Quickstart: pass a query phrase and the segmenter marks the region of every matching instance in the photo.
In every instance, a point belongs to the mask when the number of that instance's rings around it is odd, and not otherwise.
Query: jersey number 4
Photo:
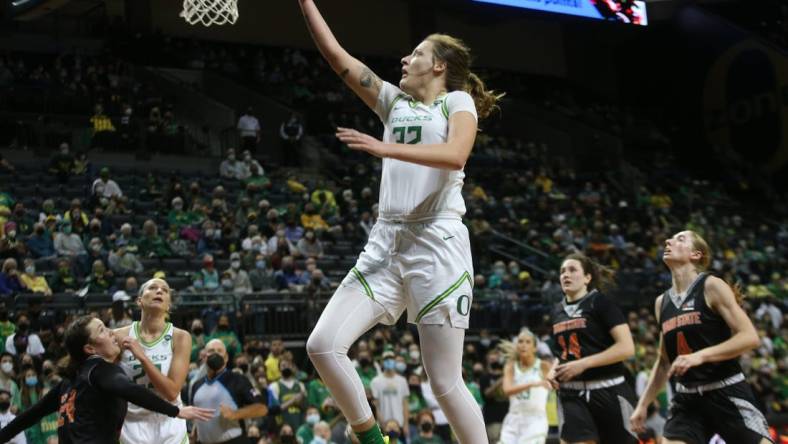
[[[422,126],[410,126],[408,127],[395,127],[391,130],[397,137],[396,143],[418,144],[421,140],[422,130]],[[409,139],[406,143],[406,133],[407,133]],[[410,134],[414,134],[413,138]]]
[[[563,335],[558,337],[558,342],[562,350],[561,359],[565,361],[567,360],[569,355],[573,355],[577,359],[581,359],[581,350],[578,338],[576,333],[572,333],[569,337],[569,342],[567,347],[567,341]]]

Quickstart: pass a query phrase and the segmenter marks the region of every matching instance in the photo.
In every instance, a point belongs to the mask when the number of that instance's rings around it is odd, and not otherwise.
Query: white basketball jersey
[[[540,386],[531,388],[509,397],[510,401],[509,411],[513,413],[524,413],[531,414],[546,415],[546,405],[549,392],[547,388]],[[519,385],[531,382],[543,381],[540,359],[536,359],[533,365],[527,369],[522,369],[519,362],[515,362],[514,367],[514,385]]]
[[[167,322],[161,335],[155,340],[151,342],[146,342],[139,337],[140,322],[136,321],[130,325],[129,336],[138,340],[146,355],[157,368],[166,376],[169,372],[173,357],[174,337],[174,328],[171,323]],[[120,364],[125,373],[136,383],[156,391],[145,373],[139,360],[135,358],[129,350],[123,350]],[[129,402],[128,406],[127,419],[137,419],[157,414]],[[167,400],[175,405],[182,406],[180,395],[174,400]]]
[[[384,157],[379,200],[379,216],[385,219],[418,220],[439,217],[461,218],[466,210],[462,194],[464,172],[429,167]],[[449,117],[455,112],[468,111],[477,119],[477,114],[472,97],[464,91],[453,91],[438,97],[430,104],[419,103],[391,83],[383,82],[375,110],[384,125],[383,142],[388,143],[413,144],[441,144],[447,142]]]

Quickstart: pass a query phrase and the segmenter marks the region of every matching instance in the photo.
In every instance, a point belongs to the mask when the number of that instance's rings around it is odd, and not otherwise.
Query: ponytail
[[[497,93],[492,90],[486,90],[484,82],[474,73],[470,72],[466,86],[466,90],[473,98],[479,119],[484,119],[490,115],[493,111],[501,111],[498,103],[505,93]]]

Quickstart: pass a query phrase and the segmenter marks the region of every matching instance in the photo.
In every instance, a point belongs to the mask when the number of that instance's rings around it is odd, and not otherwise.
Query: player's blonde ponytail
[[[446,63],[446,86],[448,91],[464,91],[470,94],[474,101],[479,119],[483,119],[490,115],[493,111],[499,109],[498,102],[505,94],[486,89],[484,82],[470,70],[471,60],[470,48],[461,40],[445,34],[432,34],[425,39],[433,44],[433,53],[435,58]]]

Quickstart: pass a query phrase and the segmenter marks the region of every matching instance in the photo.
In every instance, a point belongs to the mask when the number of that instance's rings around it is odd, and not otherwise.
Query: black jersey
[[[166,402],[147,389],[130,381],[121,368],[100,358],[90,358],[83,363],[73,380],[64,380],[54,387],[35,405],[18,416],[6,427],[0,431],[0,443],[5,442],[23,430],[31,426],[48,414],[58,412],[58,442],[62,444],[117,444],[129,401],[146,408],[175,417],[179,411],[178,407]]]
[[[552,315],[552,348],[560,363],[571,361],[602,352],[615,343],[609,331],[615,326],[626,323],[626,319],[618,306],[606,295],[596,290],[592,290],[579,300],[569,304],[566,300],[554,307]],[[573,380],[584,381],[611,378],[624,375],[625,371],[623,364],[619,362],[605,366],[588,369]]]
[[[671,363],[680,355],[691,353],[723,342],[731,337],[731,331],[724,319],[706,304],[705,295],[705,283],[710,274],[701,273],[688,288],[684,297],[676,293],[672,288],[663,294],[660,312],[661,331],[665,348]],[[736,358],[724,361],[704,364],[690,369],[676,380],[687,386],[703,384],[727,378],[741,372],[741,368]]]

